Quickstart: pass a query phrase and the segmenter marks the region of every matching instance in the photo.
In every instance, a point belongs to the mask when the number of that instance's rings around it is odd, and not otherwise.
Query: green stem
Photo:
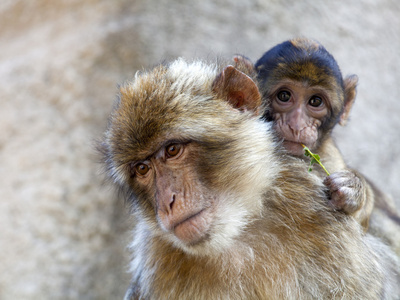
[[[311,152],[309,148],[302,144],[301,144],[305,151],[305,155],[308,156],[312,157],[314,160],[315,161],[321,166],[328,176],[330,175],[330,174],[324,166],[320,161],[319,156]],[[311,160],[310,165],[312,165],[314,163],[313,160]],[[311,168],[310,169],[311,171]]]
[[[330,174],[324,166],[319,160],[318,162],[321,167],[322,167],[325,172],[326,172],[327,176],[331,175]]]

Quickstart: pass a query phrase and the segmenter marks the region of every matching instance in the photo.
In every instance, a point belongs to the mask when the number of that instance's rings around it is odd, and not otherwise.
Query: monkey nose
[[[160,211],[168,215],[171,215],[173,212],[173,208],[176,201],[176,193],[172,192],[164,191],[164,193],[158,195],[157,199],[158,203],[157,202]]]
[[[300,137],[300,134],[301,132],[304,128],[301,127],[296,124],[293,126],[292,127],[289,123],[289,127],[292,133],[293,137],[298,138]]]

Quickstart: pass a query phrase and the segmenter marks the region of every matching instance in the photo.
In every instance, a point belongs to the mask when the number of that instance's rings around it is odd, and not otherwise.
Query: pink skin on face
[[[283,145],[292,155],[303,155],[303,148],[301,143],[311,149],[315,148],[318,137],[318,128],[321,124],[321,120],[328,112],[327,101],[327,97],[322,88],[314,87],[310,87],[302,83],[291,81],[284,81],[279,84],[273,96],[272,103],[273,115],[275,122],[275,128],[280,137],[283,138]]]

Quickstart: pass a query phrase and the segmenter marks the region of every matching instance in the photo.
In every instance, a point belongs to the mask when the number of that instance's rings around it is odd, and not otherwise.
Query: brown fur
[[[121,89],[120,99],[111,117],[102,147],[110,177],[127,191],[137,222],[131,247],[133,254],[131,266],[132,284],[126,295],[126,299],[396,299],[398,292],[398,261],[384,245],[369,235],[363,235],[359,225],[351,218],[335,211],[326,205],[325,188],[316,176],[307,173],[304,162],[283,153],[275,142],[269,125],[259,119],[253,105],[234,108],[230,97],[217,95],[230,95],[231,84],[213,84],[220,68],[197,62],[189,63],[179,60],[166,67],[160,67],[136,77],[134,82]],[[214,195],[214,207],[219,213],[215,215],[207,238],[195,244],[183,244],[160,227],[153,185],[147,186],[132,176],[132,163],[153,160],[159,148],[168,140],[188,141],[197,152],[193,159],[200,185],[210,188]],[[245,79],[231,82],[241,83],[232,90],[241,90],[246,98],[248,87],[239,86],[255,84]],[[234,72],[234,76],[246,76],[242,73],[228,68],[222,72]],[[225,89],[221,94],[219,88]]]

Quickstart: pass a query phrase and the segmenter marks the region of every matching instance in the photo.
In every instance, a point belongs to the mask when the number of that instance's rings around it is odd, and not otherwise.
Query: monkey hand
[[[345,171],[336,172],[325,178],[324,181],[325,186],[328,188],[329,198],[329,205],[333,207],[334,209],[342,211],[349,215],[353,215],[363,207],[365,202],[365,193],[364,189],[365,189],[362,179],[358,175],[357,173],[347,170],[343,170]]]

